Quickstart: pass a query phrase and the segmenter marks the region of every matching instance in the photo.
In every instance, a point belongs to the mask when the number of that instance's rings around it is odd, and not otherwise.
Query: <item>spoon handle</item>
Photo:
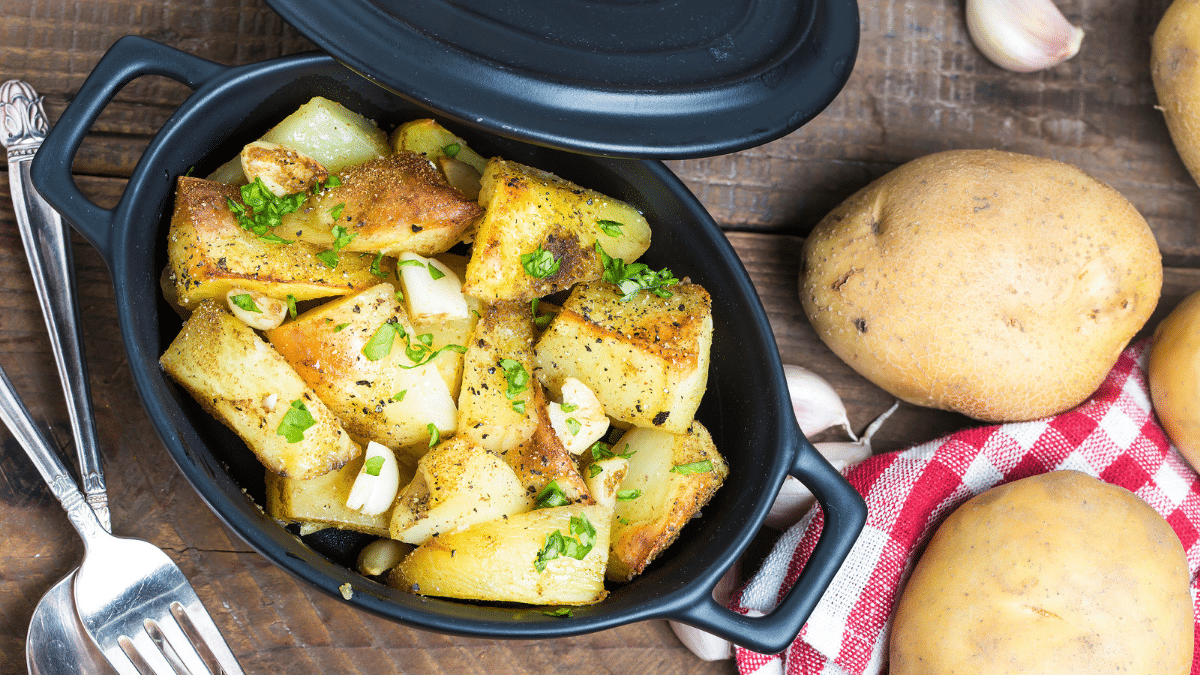
[[[32,159],[49,130],[41,99],[30,85],[17,79],[0,84],[0,141],[7,147],[10,189],[16,217],[48,330],[66,400],[86,498],[106,530],[110,530],[110,518],[101,456],[92,412],[89,383],[83,352],[78,308],[76,300],[69,230],[58,213],[45,201],[32,185],[29,172]]]

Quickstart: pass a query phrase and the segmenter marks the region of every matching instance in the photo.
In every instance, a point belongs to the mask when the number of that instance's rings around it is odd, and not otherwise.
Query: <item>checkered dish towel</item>
[[[1193,609],[1197,610],[1197,572],[1200,567],[1200,480],[1171,445],[1153,415],[1144,373],[1146,341],[1127,348],[1099,389],[1083,404],[1068,412],[1042,420],[969,429],[902,451],[873,456],[846,471],[847,480],[865,497],[869,514],[862,534],[794,643],[778,657],[736,648],[737,665],[741,674],[784,672],[788,675],[877,675],[886,671],[889,617],[920,550],[945,515],[970,498],[1000,484],[1053,470],[1074,469],[1133,491],[1166,519],[1183,543],[1191,574]],[[780,538],[757,574],[730,601],[731,610],[768,613],[794,583],[815,545],[824,520],[816,507]],[[1192,675],[1200,675],[1200,661],[1193,661]],[[1200,639],[1195,654],[1200,658]]]

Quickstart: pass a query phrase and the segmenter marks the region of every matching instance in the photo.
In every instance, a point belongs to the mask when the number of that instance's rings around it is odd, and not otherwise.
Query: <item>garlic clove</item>
[[[787,529],[797,522],[815,502],[815,497],[799,480],[789,475],[785,479],[769,512],[764,521],[765,526],[780,530]],[[835,469],[841,472],[851,465],[863,461],[872,454],[871,440],[880,427],[899,407],[898,400],[871,423],[865,431],[861,439],[855,442],[824,442],[813,444],[815,448],[826,458]]]
[[[966,16],[968,30],[975,45],[987,58],[1000,67],[1017,72],[1033,72],[1051,67],[1074,56],[1078,52],[1085,32],[1067,21],[1052,0],[966,0]]]
[[[849,423],[844,405],[833,387],[823,378],[812,371],[797,365],[785,364],[783,368],[794,413],[802,432],[808,437],[835,426],[841,426],[852,439],[857,439]]]
[[[347,497],[347,507],[361,512],[367,515],[376,515],[386,512],[393,504],[399,489],[399,466],[395,456],[389,448],[371,440],[368,444],[365,454],[364,463]]]
[[[669,621],[669,625],[682,643],[699,658],[708,661],[725,660],[733,657],[733,647],[729,641],[694,627],[674,621]],[[742,565],[740,558],[729,568],[716,585],[712,593],[714,600],[723,605],[727,604],[737,586],[741,576]]]

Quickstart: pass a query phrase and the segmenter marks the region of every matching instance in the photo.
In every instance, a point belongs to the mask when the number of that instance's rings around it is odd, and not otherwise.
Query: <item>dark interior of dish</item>
[[[435,115],[351,73],[327,57],[312,55],[236,70],[217,86],[201,88],[168,122],[144,158],[118,210],[109,254],[131,367],[142,398],[166,445],[187,478],[217,514],[251,545],[291,573],[334,596],[346,581],[354,586],[353,604],[409,624],[443,632],[492,637],[540,637],[581,633],[672,613],[697,602],[696,587],[709,588],[753,537],[795,455],[800,436],[787,406],[787,395],[769,322],[740,261],[713,221],[682,184],[659,163],[581,156],[479,133],[451,120],[440,120],[486,156],[496,154],[546,170],[639,207],[651,223],[654,241],[642,260],[703,284],[713,297],[714,335],[707,393],[698,414],[731,466],[730,478],[700,515],[686,527],[675,544],[632,583],[611,587],[609,597],[597,605],[577,608],[569,620],[544,616],[540,608],[487,605],[420,597],[367,580],[351,570],[356,551],[370,538],[326,533],[300,539],[261,512],[264,469],[240,440],[164,376],[156,361],[180,329],[181,321],[162,299],[157,280],[166,262],[165,246],[176,178],[182,174],[205,175],[314,95],[329,97],[389,128],[406,120]]]

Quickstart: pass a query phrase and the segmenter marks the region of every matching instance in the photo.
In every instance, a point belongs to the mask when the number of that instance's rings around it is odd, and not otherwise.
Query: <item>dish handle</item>
[[[30,168],[32,178],[39,192],[98,249],[106,261],[111,261],[111,232],[115,210],[102,208],[83,195],[72,175],[73,161],[81,143],[102,111],[122,88],[136,78],[147,75],[159,75],[171,78],[195,90],[214,77],[226,71],[228,67],[141,37],[127,36],[119,39],[103,56],[45,139]]]
[[[865,524],[868,510],[862,497],[801,434],[797,434],[798,448],[789,472],[803,483],[815,496],[823,511],[825,524],[812,554],[795,583],[783,600],[771,613],[760,617],[750,617],[729,610],[713,599],[709,587],[701,598],[689,598],[689,602],[670,618],[691,625],[729,640],[745,648],[765,654],[775,654],[784,650],[793,642],[850,552]]]

